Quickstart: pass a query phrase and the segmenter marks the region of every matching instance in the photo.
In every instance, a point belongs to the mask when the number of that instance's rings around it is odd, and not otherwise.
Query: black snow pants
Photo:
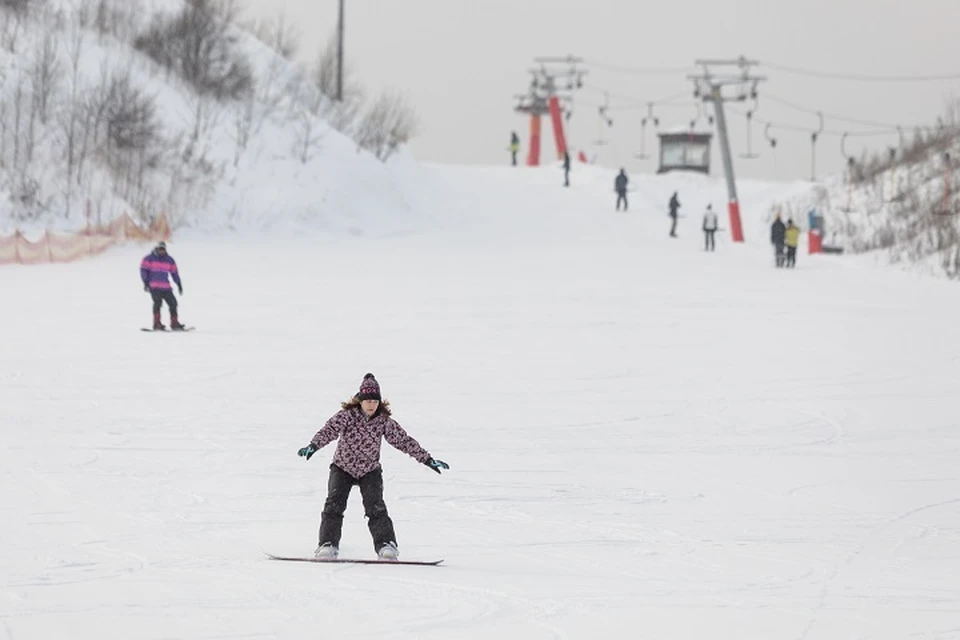
[[[171,316],[177,317],[177,300],[171,289],[163,289],[151,288],[150,291],[153,301],[153,313],[156,318],[160,312],[163,302],[166,301]]]
[[[386,542],[396,543],[394,528],[383,499],[383,486],[382,471],[378,469],[370,472],[358,479],[353,477],[335,465],[331,463],[328,484],[328,493],[321,516],[319,535],[320,544],[328,542],[339,548],[342,529],[343,517],[351,490],[354,485],[359,485],[369,530],[373,539],[374,549],[378,550]]]
[[[796,259],[797,247],[788,246],[786,250],[785,267],[795,267]]]
[[[775,258],[776,266],[780,267],[784,266],[785,259],[784,250],[784,242],[780,241],[774,243],[775,253]]]
[[[710,251],[715,250],[715,229],[704,229],[705,237],[705,250]]]
[[[625,191],[618,191],[617,193],[618,195],[616,205],[616,210],[619,211],[621,202],[623,203],[623,210],[626,211],[628,210],[628,203],[626,193]]]

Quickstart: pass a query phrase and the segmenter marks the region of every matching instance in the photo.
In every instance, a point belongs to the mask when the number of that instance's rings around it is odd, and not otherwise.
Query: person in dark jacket
[[[441,469],[448,469],[449,465],[434,458],[392,418],[389,402],[382,399],[380,386],[373,373],[366,373],[355,396],[341,405],[341,410],[329,419],[313,437],[309,445],[298,450],[298,455],[308,460],[318,450],[338,438],[338,442],[330,468],[327,497],[322,511],[318,547],[314,556],[319,559],[332,559],[338,556],[344,513],[352,486],[359,485],[368,526],[378,557],[389,560],[397,559],[399,554],[393,524],[383,499],[383,483],[380,453],[382,439],[439,474]]]
[[[676,233],[676,229],[678,214],[678,210],[681,206],[678,199],[678,192],[674,192],[669,202],[669,216],[671,217],[672,221],[670,233],[670,237],[677,237]]]
[[[511,139],[509,149],[511,153],[512,159],[512,165],[517,167],[517,159],[518,153],[520,149],[520,138],[516,132],[511,132]]]
[[[781,219],[781,214],[777,212],[775,220],[771,227],[771,241],[775,249],[775,261],[776,267],[783,267],[785,262],[784,250],[786,227]]]
[[[571,168],[571,159],[568,151],[566,149],[564,152],[563,166],[564,170],[565,187],[570,187],[569,176]]]
[[[140,267],[140,275],[145,291],[150,292],[153,302],[153,330],[166,330],[161,321],[161,310],[163,302],[167,303],[170,316],[170,325],[172,330],[182,330],[186,328],[178,319],[178,304],[168,277],[172,278],[182,296],[183,289],[177,265],[174,259],[168,255],[165,242],[161,241],[156,246],[152,252],[142,259]]]
[[[627,195],[627,188],[629,180],[623,167],[621,169],[615,180],[615,192],[617,193],[616,210],[619,211],[621,202],[623,203],[623,210],[627,212],[628,206]]]

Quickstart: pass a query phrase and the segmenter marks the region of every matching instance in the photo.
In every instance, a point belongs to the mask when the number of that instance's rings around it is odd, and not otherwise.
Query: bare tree
[[[79,25],[80,27],[87,28],[92,25],[95,12],[95,6],[101,0],[75,0],[74,7],[74,11],[75,25]]]
[[[236,18],[237,10],[234,0],[188,0],[182,11],[171,19],[155,17],[147,31],[136,38],[134,46],[165,67],[177,70],[198,92],[213,95],[218,98],[239,98],[253,89],[253,74],[248,61],[235,49],[235,39],[230,29]]]
[[[87,4],[87,0],[81,0],[81,6],[77,9],[82,21],[90,20],[101,38],[112,36],[123,42],[130,42],[134,37],[139,19],[139,16],[143,14],[143,8],[140,0],[95,0],[96,6],[92,7]]]
[[[282,98],[287,102],[288,115],[294,119],[299,117],[302,109],[309,109],[311,113],[317,113],[323,99],[322,95],[309,79],[303,69],[298,68],[296,72],[287,76],[286,81],[280,92]]]
[[[235,113],[234,124],[234,134],[236,145],[234,159],[234,167],[238,166],[241,155],[247,149],[253,124],[254,106],[254,98],[251,93],[238,107]]]
[[[5,10],[9,12],[24,15],[37,8],[43,4],[42,0],[0,0],[0,10]]]
[[[0,167],[6,167],[6,146],[9,124],[7,115],[8,111],[8,99],[7,90],[5,84],[5,78],[0,75]]]
[[[21,220],[37,220],[44,211],[48,209],[50,199],[44,200],[39,182],[24,171],[19,171],[11,182],[10,187],[9,199],[17,207],[16,217]]]
[[[98,34],[102,37],[106,35],[110,32],[110,8],[109,4],[110,0],[98,0],[93,17],[95,27],[96,27]]]
[[[23,29],[23,14],[19,11],[0,11],[0,42],[2,46],[12,53],[16,53],[17,44],[22,33]]]
[[[77,115],[77,129],[80,133],[78,137],[75,156],[75,180],[77,185],[82,185],[84,181],[84,171],[90,151],[93,145],[93,128],[97,117],[96,108],[96,101],[92,99],[96,90],[90,90],[79,100],[73,105]]]
[[[76,160],[76,179],[78,185],[83,184],[84,170],[89,153],[98,144],[109,100],[107,98],[112,80],[112,70],[109,60],[104,59],[101,63],[98,83],[85,91],[83,97],[75,106],[79,115],[77,124],[81,133],[79,143]]]
[[[143,151],[150,152],[160,139],[160,124],[156,114],[155,98],[149,95],[134,82],[129,69],[114,74],[109,85],[108,92],[104,97],[107,102],[105,110],[106,140],[108,148],[123,151]]]
[[[14,119],[13,137],[14,145],[12,167],[15,171],[20,165],[20,153],[21,145],[20,141],[21,131],[21,124],[23,112],[23,106],[24,88],[26,81],[24,74],[22,72],[17,74],[13,108],[14,110]]]
[[[314,84],[327,99],[317,104],[318,111],[335,130],[351,135],[359,121],[365,98],[363,89],[356,80],[349,66],[345,66],[343,74],[343,101],[337,101],[337,74],[338,58],[337,37],[335,32],[320,52],[311,70],[311,76]]]
[[[196,144],[201,138],[205,138],[208,133],[214,128],[219,121],[222,111],[220,105],[213,99],[207,96],[200,94],[196,94],[190,97],[194,119],[192,132],[190,138],[191,143]]]
[[[256,101],[259,106],[258,113],[254,125],[254,130],[259,132],[263,124],[279,107],[285,98],[286,94],[280,82],[280,77],[285,63],[281,58],[275,57],[270,60],[268,69],[265,77],[261,79],[256,88]]]
[[[120,70],[112,68],[106,60],[101,67],[99,84],[87,92],[83,114],[85,135],[81,145],[84,150],[88,144],[104,147],[108,161],[127,152],[144,152],[148,155],[153,154],[161,142],[160,125],[156,111],[155,98],[144,91],[135,81],[129,68]]]
[[[292,60],[299,50],[301,34],[299,29],[288,22],[285,11],[282,9],[271,18],[255,20],[247,26],[257,38],[287,60]]]
[[[78,10],[77,19],[73,24],[66,40],[66,44],[69,66],[69,100],[66,108],[62,113],[60,123],[65,137],[66,151],[67,172],[64,196],[67,216],[71,211],[73,188],[73,179],[76,168],[78,136],[78,125],[83,109],[83,103],[79,100],[80,90],[80,62],[84,49],[86,30],[84,22],[84,11],[89,10],[90,0],[81,0],[81,4]]]
[[[27,134],[25,142],[25,158],[24,169],[32,163],[37,141],[37,124],[38,102],[38,94],[34,84],[33,78],[31,78],[30,105],[28,115]]]
[[[34,54],[31,72],[35,103],[41,123],[47,124],[48,112],[51,100],[59,91],[64,72],[58,49],[58,32],[51,28],[47,28]]]
[[[330,98],[335,98],[337,94],[337,83],[338,45],[336,31],[328,40],[325,45],[320,51],[312,67],[312,78],[316,86],[322,93]],[[345,89],[352,84],[352,75],[349,71],[349,67],[344,68],[344,81]]]
[[[327,99],[323,101],[319,112],[334,129],[349,136],[354,136],[360,121],[364,104],[362,93],[344,99],[343,103]]]
[[[381,161],[386,161],[401,145],[406,143],[417,132],[418,122],[414,111],[401,94],[385,90],[373,103],[362,117],[355,138],[359,146],[371,152]]]
[[[165,144],[163,140],[154,97],[146,92],[137,81],[129,67],[116,68],[110,60],[104,60],[101,64],[98,81],[82,93],[77,89],[71,112],[64,115],[61,124],[70,140],[71,126],[74,132],[73,153],[75,168],[66,190],[67,199],[72,198],[74,175],[77,184],[88,183],[89,166],[95,165],[87,160],[92,157],[101,160],[100,166],[107,170],[112,192],[145,212],[151,205],[153,198],[146,172],[159,165]],[[82,38],[75,34],[71,47],[71,54],[82,49]]]
[[[302,107],[294,123],[294,142],[293,149],[296,157],[302,164],[306,164],[313,158],[314,152],[320,148],[323,140],[323,135],[317,131],[318,120],[311,109]]]

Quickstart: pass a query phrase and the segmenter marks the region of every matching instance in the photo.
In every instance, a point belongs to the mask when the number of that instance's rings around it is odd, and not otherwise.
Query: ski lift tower
[[[717,129],[717,133],[728,191],[728,207],[732,239],[735,243],[744,241],[727,125],[724,107],[725,102],[734,101],[745,102],[748,98],[757,99],[757,84],[766,78],[750,74],[751,68],[759,63],[741,57],[734,60],[698,60],[694,63],[702,69],[702,74],[689,76],[695,87],[694,96],[713,104]],[[725,87],[736,87],[735,92],[724,92]],[[735,66],[736,71],[722,71]],[[716,72],[715,68],[720,68],[721,72]]]
[[[563,125],[563,118],[560,106],[561,99],[570,99],[567,93],[582,86],[582,78],[588,72],[575,66],[583,60],[570,56],[558,58],[536,58],[535,62],[539,63],[540,67],[529,71],[533,75],[528,94],[516,96],[520,101],[514,110],[518,112],[530,115],[530,141],[527,162],[528,166],[538,166],[540,162],[541,117],[550,113],[559,160],[563,158],[567,148]],[[565,69],[560,70],[548,68],[547,64],[558,64],[567,65]]]

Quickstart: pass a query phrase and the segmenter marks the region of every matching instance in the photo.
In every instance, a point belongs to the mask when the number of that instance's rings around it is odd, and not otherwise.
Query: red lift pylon
[[[548,114],[551,118],[554,138],[556,144],[558,159],[563,159],[567,146],[563,123],[563,115],[560,102],[562,97],[558,90],[558,78],[566,77],[566,90],[571,91],[582,86],[582,78],[586,71],[577,69],[576,65],[580,59],[569,56],[564,58],[537,58],[536,62],[541,63],[541,68],[531,70],[533,76],[528,94],[516,96],[520,101],[514,111],[530,115],[530,140],[527,158],[527,166],[538,166],[540,162],[541,134],[541,117]],[[570,67],[563,71],[551,71],[546,67],[547,63],[567,63]]]

